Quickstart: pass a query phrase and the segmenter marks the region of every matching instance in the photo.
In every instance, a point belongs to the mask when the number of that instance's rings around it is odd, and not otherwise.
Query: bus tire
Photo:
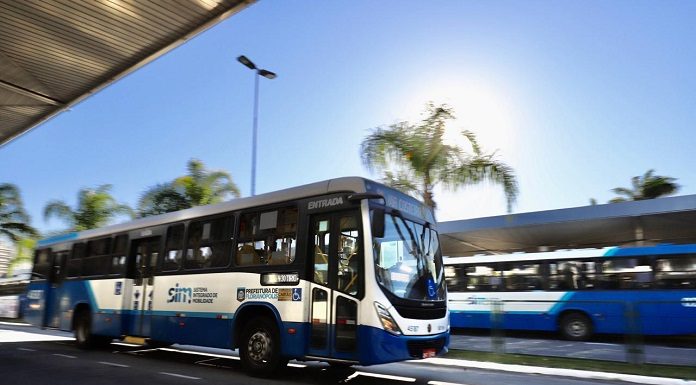
[[[239,346],[239,354],[243,368],[252,375],[261,376],[270,376],[287,364],[288,360],[281,355],[279,332],[277,326],[267,318],[254,318],[245,324],[241,336],[241,340]]]
[[[76,342],[77,346],[82,349],[86,349],[93,348],[96,344],[94,337],[91,333],[91,315],[89,310],[81,310],[76,314],[74,324],[74,335]]]
[[[112,337],[92,335],[91,316],[90,310],[84,309],[78,312],[75,318],[74,325],[74,334],[77,346],[82,349],[89,349],[106,346],[110,344],[112,340]]]
[[[576,341],[585,341],[589,339],[593,332],[593,327],[592,322],[588,316],[579,312],[571,312],[562,316],[560,323],[560,329],[561,333],[565,339]]]

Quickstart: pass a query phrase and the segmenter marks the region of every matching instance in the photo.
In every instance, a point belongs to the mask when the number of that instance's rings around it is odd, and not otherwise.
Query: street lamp
[[[255,71],[255,84],[254,101],[253,124],[252,147],[252,160],[251,183],[251,196],[255,196],[256,168],[257,133],[258,121],[258,111],[259,89],[259,76],[262,76],[268,79],[273,79],[277,77],[276,73],[263,69],[258,69],[254,63],[245,56],[241,55],[237,59],[239,62],[250,69]]]

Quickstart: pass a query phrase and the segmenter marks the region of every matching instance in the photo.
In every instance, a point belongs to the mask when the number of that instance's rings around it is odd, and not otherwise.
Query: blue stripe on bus
[[[94,312],[97,312],[102,310],[106,310],[107,309],[102,309],[98,307],[98,303],[95,296],[89,281],[81,281],[81,282],[85,288],[85,290],[89,299],[89,302]]]
[[[71,233],[63,234],[47,238],[37,241],[37,247],[40,247],[55,243],[63,242],[76,239],[78,237],[78,233],[77,232],[73,232]]]
[[[692,254],[696,253],[696,244],[686,244],[682,245],[663,245],[639,247],[623,247],[625,248],[616,247],[609,250],[605,253],[605,256],[617,257],[638,256],[664,255],[687,254]]]
[[[560,313],[562,307],[566,306],[567,301],[570,301],[573,296],[574,292],[567,292],[559,299],[557,303],[555,303],[548,313],[554,315]]]
[[[566,294],[553,307],[548,313],[540,312],[533,313],[527,312],[506,311],[501,315],[504,329],[525,330],[540,330],[555,331],[558,327],[558,318],[563,312],[572,311],[584,313],[592,320],[595,332],[600,333],[627,333],[631,324],[627,317],[631,311],[638,315],[639,321],[636,325],[640,333],[648,335],[691,334],[696,333],[696,307],[687,299],[696,298],[696,289],[689,290],[656,290],[586,291],[570,292]],[[450,310],[452,327],[475,328],[492,328],[491,311]]]

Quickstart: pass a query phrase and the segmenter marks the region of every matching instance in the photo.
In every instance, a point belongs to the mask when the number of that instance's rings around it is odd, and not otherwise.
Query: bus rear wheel
[[[82,349],[87,349],[105,346],[109,344],[112,340],[110,337],[103,336],[99,336],[92,334],[91,315],[88,310],[80,310],[76,316],[74,326],[74,334],[77,346]]]
[[[276,326],[266,318],[256,318],[246,323],[243,330],[239,348],[241,363],[245,370],[254,375],[261,376],[270,376],[287,364],[288,360],[281,356],[279,332]]]
[[[561,334],[568,340],[581,341],[585,341],[589,339],[593,332],[592,323],[588,316],[581,313],[573,312],[575,313],[568,313],[561,318],[560,327]]]

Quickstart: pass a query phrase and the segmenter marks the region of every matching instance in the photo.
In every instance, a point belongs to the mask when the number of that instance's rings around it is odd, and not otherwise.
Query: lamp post
[[[255,71],[255,80],[254,103],[253,121],[252,142],[252,159],[251,182],[251,196],[255,196],[256,170],[257,135],[258,125],[258,112],[259,90],[259,76],[262,76],[268,79],[273,79],[277,77],[276,73],[263,69],[257,68],[255,64],[245,56],[241,55],[236,59],[245,66],[254,71]]]

